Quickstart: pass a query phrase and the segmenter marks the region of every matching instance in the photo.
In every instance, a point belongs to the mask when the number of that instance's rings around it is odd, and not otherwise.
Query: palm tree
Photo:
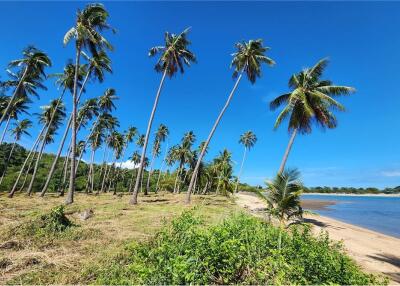
[[[291,221],[294,222],[302,218],[303,211],[300,202],[300,197],[304,187],[299,179],[300,175],[296,169],[289,169],[277,174],[275,178],[271,181],[267,182],[267,190],[266,194],[261,192],[257,193],[261,198],[265,199],[268,205],[268,210],[269,214],[277,218],[279,221],[281,231],[279,237],[279,250],[281,247],[281,232],[286,223]]]
[[[89,142],[92,150],[91,153],[90,163],[88,177],[88,185],[90,181],[90,189],[92,193],[94,190],[94,176],[95,172],[94,167],[94,159],[96,150],[100,147],[104,139],[104,135],[102,126],[98,124],[95,128],[94,132],[92,132],[90,137],[89,138]]]
[[[5,165],[5,167],[2,175],[0,179],[0,186],[2,182],[5,175],[7,171],[8,165],[13,153],[15,147],[17,143],[21,139],[22,135],[25,135],[30,136],[29,132],[27,130],[32,126],[32,122],[27,119],[14,123],[14,127],[15,128],[11,129],[11,133],[14,137],[14,141]]]
[[[12,105],[9,109],[6,124],[1,137],[0,140],[0,145],[2,144],[6,133],[7,133],[9,126],[10,120],[18,120],[19,115],[20,113],[24,113],[29,115],[28,111],[27,111],[29,107],[26,105],[32,102],[31,101],[28,97],[24,96],[21,97],[17,97]]]
[[[215,170],[217,174],[217,188],[216,192],[218,195],[220,188],[222,182],[222,192],[224,195],[228,195],[226,194],[231,191],[230,182],[232,175],[233,168],[232,167],[232,154],[226,149],[225,149],[221,152],[220,152],[219,156],[215,158],[213,163]]]
[[[124,158],[126,150],[127,150],[128,146],[134,139],[137,136],[138,132],[137,128],[132,126],[130,127],[129,127],[127,132],[124,135],[124,140],[123,149],[122,151],[121,158]],[[123,160],[121,160],[119,165],[119,169],[122,173],[122,168]],[[123,177],[124,179],[124,174]]]
[[[129,159],[134,163],[134,164],[133,170],[137,169],[135,167],[139,165],[141,159],[140,155],[138,151],[135,151]],[[128,189],[131,194],[132,190],[132,189],[135,176],[134,177],[135,173],[136,172],[132,172],[132,175],[129,186],[129,189]],[[141,137],[140,135],[139,138]],[[144,141],[144,136],[143,139]]]
[[[244,151],[240,169],[237,179],[237,182],[235,188],[235,192],[237,192],[238,188],[238,186],[242,172],[246,156],[246,152],[256,144],[257,138],[255,134],[251,131],[246,131],[248,132],[243,133],[240,137],[239,143],[243,145],[244,147]]]
[[[115,165],[116,159],[117,161],[120,157],[123,149],[124,143],[124,138],[122,134],[116,131],[113,131],[110,135],[108,139],[108,145],[114,152],[114,157],[109,169],[105,172],[105,176],[103,177],[103,181],[101,191],[105,191],[106,185],[105,185],[107,182],[111,172]]]
[[[163,124],[160,124],[155,135],[155,141],[153,145],[152,156],[150,163],[150,167],[145,192],[144,194],[147,195],[147,194],[150,190],[150,181],[153,169],[152,169],[155,158],[159,156],[161,152],[161,143],[163,143],[166,139],[169,134],[169,132],[168,127]]]
[[[49,57],[43,52],[39,50],[32,46],[30,46],[23,50],[23,58],[16,60],[12,61],[9,65],[10,68],[17,67],[21,67],[17,74],[18,76],[18,81],[15,89],[0,119],[0,126],[5,119],[14,103],[15,98],[21,95],[21,92],[25,89],[25,85],[29,85],[28,88],[33,91],[36,87],[43,88],[45,87],[40,84],[46,76],[44,72],[45,67],[50,67],[52,63]],[[32,85],[32,82],[39,83]]]
[[[227,108],[228,107],[233,96],[242,77],[243,73],[246,73],[247,77],[251,84],[254,84],[257,78],[261,76],[261,66],[263,62],[271,66],[276,63],[264,54],[270,49],[268,47],[264,47],[261,39],[256,40],[251,40],[247,42],[236,43],[237,52],[233,54],[233,59],[231,65],[234,69],[233,77],[237,78],[233,88],[225,104],[215,122],[199,156],[191,178],[186,197],[186,203],[190,203],[191,194],[195,179],[200,165],[205,154],[205,151],[210,142],[213,135]]]
[[[72,154],[76,154],[76,138],[77,122],[76,118],[77,114],[77,93],[78,69],[80,62],[81,53],[84,48],[88,49],[93,55],[97,54],[99,49],[106,48],[111,49],[112,47],[108,42],[101,34],[102,31],[110,28],[107,22],[108,14],[103,5],[99,4],[88,4],[82,12],[78,10],[75,25],[64,35],[64,46],[73,38],[75,39],[76,54],[75,63],[75,75],[73,93],[72,98],[73,102],[72,117],[72,144],[71,148]],[[67,197],[65,203],[69,204],[73,203],[73,198],[75,187],[75,156],[72,156],[69,188]]]
[[[297,133],[304,134],[310,133],[312,129],[312,123],[315,122],[323,128],[327,128],[331,129],[337,127],[337,121],[335,116],[332,111],[334,110],[345,111],[345,107],[331,97],[342,95],[348,95],[356,90],[352,87],[335,85],[329,80],[322,80],[321,77],[328,63],[328,59],[323,59],[311,68],[305,69],[299,73],[292,76],[289,81],[290,92],[279,96],[270,103],[270,108],[274,110],[285,103],[286,105],[279,115],[275,123],[275,129],[279,127],[282,122],[289,117],[288,131],[292,133],[291,137],[278,172],[279,174],[284,170],[287,159]]]
[[[31,194],[33,186],[34,181],[36,177],[37,172],[40,160],[45,146],[50,143],[54,140],[54,136],[57,130],[60,126],[66,115],[65,111],[65,107],[61,100],[57,99],[50,102],[50,105],[43,107],[43,112],[39,116],[39,122],[46,126],[46,130],[42,138],[41,137],[42,142],[39,151],[38,158],[35,164],[34,169],[29,186],[27,191],[29,196]]]
[[[190,29],[186,29],[178,35],[167,32],[165,34],[165,46],[157,46],[150,49],[149,56],[154,56],[158,54],[162,54],[155,65],[155,71],[163,73],[150,116],[148,124],[141,156],[141,161],[138,170],[135,186],[130,203],[133,204],[137,204],[137,199],[139,188],[139,184],[141,180],[148,141],[151,130],[153,120],[157,107],[159,98],[165,79],[167,75],[171,78],[178,70],[182,73],[184,73],[184,64],[190,66],[191,62],[196,62],[195,55],[187,49],[191,42],[187,38],[187,34]]]
[[[63,91],[63,94],[67,89],[72,95],[73,93],[74,86],[75,80],[75,69],[76,71],[75,65],[70,62],[64,67],[63,73],[57,73],[50,76],[57,78],[56,83]],[[63,149],[70,127],[72,120],[72,113],[69,118],[57,151],[56,155],[54,159],[45,183],[40,194],[43,197],[47,190],[51,179],[55,171],[57,164],[59,158]],[[84,89],[84,84],[82,83],[83,77],[85,73],[85,66],[81,65],[78,69],[77,85],[80,89],[81,94]]]

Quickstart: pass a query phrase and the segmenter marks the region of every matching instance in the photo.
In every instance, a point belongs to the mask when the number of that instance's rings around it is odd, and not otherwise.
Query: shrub
[[[308,228],[299,228],[290,233],[286,232],[282,233],[282,249],[278,250],[278,239],[280,230],[258,219],[245,214],[235,215],[219,224],[206,228],[202,224],[201,220],[189,211],[184,213],[170,224],[164,226],[160,232],[147,243],[132,243],[128,245],[123,255],[116,256],[113,261],[99,267],[87,270],[89,277],[97,277],[94,283],[105,284],[343,284],[357,284],[361,285],[383,283],[379,278],[362,272],[359,268],[349,257],[344,254],[340,244],[332,243],[326,234],[314,238]]]
[[[49,213],[43,214],[24,224],[19,226],[16,232],[25,236],[52,236],[61,234],[65,232],[74,225],[66,216],[64,212],[64,206],[61,205],[52,209]]]

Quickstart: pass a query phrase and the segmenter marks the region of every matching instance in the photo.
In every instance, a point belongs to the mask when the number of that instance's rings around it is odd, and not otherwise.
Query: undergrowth
[[[132,242],[127,245],[124,251],[96,265],[92,264],[82,273],[89,283],[100,284],[254,284],[332,284],[351,285],[384,284],[388,282],[379,277],[364,273],[343,251],[341,244],[333,243],[325,233],[315,238],[307,227],[299,227],[290,232],[282,232],[282,248],[278,250],[278,239],[280,230],[258,219],[245,214],[234,215],[217,225],[204,227],[200,218],[194,215],[192,211],[185,211],[182,215],[163,227],[150,241],[141,243]]]

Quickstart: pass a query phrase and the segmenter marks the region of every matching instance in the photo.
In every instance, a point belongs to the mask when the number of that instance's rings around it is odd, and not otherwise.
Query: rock
[[[92,209],[88,209],[84,211],[78,215],[81,220],[86,220],[94,216],[94,211]]]

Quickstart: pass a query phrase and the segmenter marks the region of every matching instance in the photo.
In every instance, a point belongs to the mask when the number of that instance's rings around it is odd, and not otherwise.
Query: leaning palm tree
[[[12,135],[13,135],[14,139],[11,149],[6,162],[5,161],[5,165],[3,173],[0,179],[0,186],[2,182],[5,175],[6,175],[7,169],[15,147],[17,143],[21,139],[22,135],[25,135],[30,136],[29,132],[27,130],[32,126],[32,122],[27,119],[25,119],[14,124],[14,128],[10,130]]]
[[[271,66],[276,63],[264,54],[270,49],[268,47],[264,47],[261,39],[256,40],[251,40],[247,42],[236,43],[237,52],[232,55],[233,59],[231,65],[234,69],[233,77],[237,78],[233,88],[229,95],[227,100],[224,106],[220,112],[212,128],[200,154],[197,161],[196,166],[191,177],[186,197],[186,203],[190,203],[191,193],[199,167],[205,154],[205,151],[211,140],[214,133],[231,101],[244,72],[246,74],[249,81],[254,84],[257,78],[261,76],[261,65],[265,63]]]
[[[145,192],[145,196],[150,190],[150,181],[153,169],[153,165],[155,158],[159,156],[161,152],[161,143],[163,143],[166,139],[169,134],[169,132],[168,127],[163,124],[160,124],[155,135],[155,141],[153,145],[152,156],[150,163],[150,167],[147,182]]]
[[[55,133],[62,123],[66,115],[65,111],[65,107],[61,100],[57,99],[50,102],[50,105],[43,107],[43,112],[39,116],[39,122],[46,126],[46,130],[43,135],[43,138],[41,138],[41,145],[39,151],[38,157],[36,162],[34,168],[30,183],[27,191],[29,196],[31,194],[33,186],[36,176],[39,165],[40,160],[45,146],[52,142],[53,142]]]
[[[167,75],[171,77],[179,71],[184,74],[184,64],[190,66],[191,62],[196,62],[195,55],[187,49],[191,42],[187,38],[187,34],[190,29],[186,29],[178,35],[167,32],[165,34],[165,46],[159,46],[151,48],[149,52],[149,56],[161,55],[155,66],[155,71],[163,73],[150,116],[145,137],[144,145],[141,156],[141,161],[138,170],[135,186],[130,203],[133,204],[137,204],[137,199],[139,188],[139,184],[142,177],[143,165],[146,155],[146,150],[154,116],[157,108],[158,102],[165,79]]]
[[[304,134],[311,133],[313,121],[323,128],[327,128],[331,129],[337,127],[337,121],[333,112],[334,110],[345,111],[344,106],[332,98],[341,95],[348,95],[356,90],[352,87],[335,85],[329,80],[325,80],[321,79],[323,73],[328,63],[328,59],[323,59],[311,68],[305,69],[299,73],[292,76],[289,81],[289,87],[292,91],[279,96],[270,103],[270,108],[274,110],[285,103],[286,105],[277,118],[274,128],[278,128],[283,121],[289,117],[288,131],[292,133],[291,137],[279,169],[278,174],[283,171],[290,151],[297,133]]]
[[[75,39],[76,54],[75,61],[75,75],[73,92],[72,97],[72,141],[71,150],[72,154],[76,154],[76,138],[77,122],[76,118],[77,114],[77,86],[78,68],[80,64],[81,51],[86,48],[93,54],[97,54],[99,49],[107,48],[111,49],[111,46],[101,33],[106,29],[110,28],[107,22],[108,16],[109,16],[103,5],[99,4],[88,4],[83,11],[78,10],[75,25],[69,30],[68,30],[64,37],[64,46],[73,38]],[[75,187],[75,156],[72,156],[69,188],[67,197],[65,203],[69,204],[73,203],[73,198]]]
[[[239,143],[243,145],[244,147],[244,151],[242,160],[241,165],[237,179],[236,185],[234,191],[237,192],[239,183],[243,168],[246,156],[247,151],[254,146],[257,140],[257,138],[255,134],[251,131],[248,131],[243,134],[240,137]]]
[[[18,72],[19,78],[12,96],[11,97],[8,104],[0,118],[0,126],[5,119],[8,114],[10,109],[13,105],[14,101],[24,88],[26,84],[30,84],[29,80],[39,83],[46,77],[45,72],[45,67],[50,67],[52,63],[49,57],[43,52],[39,50],[32,46],[28,46],[23,52],[23,58],[16,60],[12,61],[9,65],[10,68],[16,67],[20,67],[20,70]],[[31,85],[30,88],[35,87]],[[35,86],[44,87],[39,85]]]
[[[302,219],[303,211],[300,202],[300,197],[304,188],[299,178],[301,174],[295,169],[289,169],[277,174],[273,180],[267,182],[267,189],[266,193],[262,192],[258,192],[258,195],[266,201],[268,205],[268,213],[278,219],[281,232],[280,231],[278,246],[281,247],[281,234],[282,230],[286,225],[288,223],[293,223]]]

